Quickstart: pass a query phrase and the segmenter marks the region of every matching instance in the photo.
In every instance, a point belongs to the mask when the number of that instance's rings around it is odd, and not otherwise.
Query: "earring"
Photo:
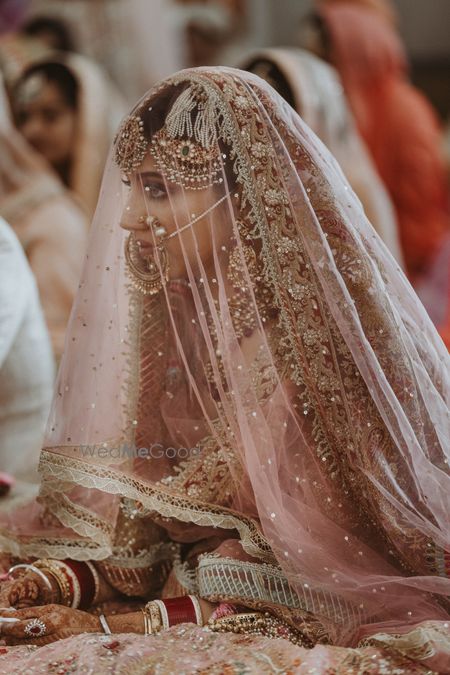
[[[132,285],[140,292],[144,295],[154,295],[160,292],[165,284],[168,280],[168,259],[166,251],[163,247],[158,247],[158,252],[159,266],[154,258],[150,258],[143,259],[139,252],[139,249],[133,234],[130,234],[125,241],[125,247],[124,251],[128,274]]]

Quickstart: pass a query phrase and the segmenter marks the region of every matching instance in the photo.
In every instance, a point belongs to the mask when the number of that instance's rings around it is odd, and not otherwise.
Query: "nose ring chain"
[[[151,229],[153,228],[155,236],[160,239],[164,237],[167,233],[166,228],[160,224],[159,220],[154,216],[149,215],[148,217],[142,216],[139,217],[138,222],[143,224],[144,223]]]
[[[153,228],[155,236],[160,240],[159,244],[163,244],[166,242],[179,235],[184,231],[189,228],[202,219],[216,208],[229,196],[229,191],[226,194],[201,214],[179,229],[175,230],[174,232],[167,236],[167,230],[159,221],[155,216],[140,216],[138,222],[142,224],[145,223],[149,228]]]

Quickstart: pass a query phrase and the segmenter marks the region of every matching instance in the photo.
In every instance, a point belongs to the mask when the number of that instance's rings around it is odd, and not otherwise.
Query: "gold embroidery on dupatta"
[[[347,508],[342,508],[343,521],[367,525],[367,510],[372,524],[384,538],[388,536],[383,517],[386,502],[365,478],[365,474],[351,460],[347,466],[344,458],[352,455],[384,483],[386,479],[364,444],[364,426],[369,430],[373,440],[378,432],[387,439],[386,457],[398,462],[398,451],[394,447],[364,382],[332,316],[325,309],[322,288],[303,249],[288,200],[273,177],[278,175],[275,151],[270,157],[271,144],[260,130],[263,126],[257,113],[247,111],[251,106],[245,84],[235,78],[232,86],[222,82],[227,79],[213,73],[211,77],[222,90],[232,112],[236,115],[238,125],[227,124],[227,110],[222,106],[225,142],[230,142],[236,157],[237,177],[243,188],[242,204],[250,203],[249,219],[255,224],[252,233],[261,245],[265,279],[274,291],[274,298],[280,310],[280,323],[286,332],[285,348],[293,366],[292,379],[299,386],[302,405],[313,418],[311,426],[318,453],[331,480],[341,482],[342,501],[347,501]],[[376,321],[366,322],[368,312],[363,309],[376,273],[366,255],[358,257],[359,245],[346,229],[332,199],[330,187],[321,176],[310,155],[298,143],[277,115],[269,99],[265,108],[286,134],[289,152],[297,161],[300,171],[307,169],[316,181],[315,190],[309,189],[307,180],[303,181],[310,199],[319,199],[313,206],[322,224],[324,235],[338,233],[336,257],[355,304],[364,303],[360,312],[369,339],[380,347],[377,351],[386,369],[402,362],[406,367],[397,378],[397,383],[406,393],[404,402],[412,418],[419,422],[423,410],[414,397],[413,380],[395,333],[395,322],[382,293]],[[404,527],[397,511],[390,543],[405,567],[409,564],[420,571],[427,562],[426,540]],[[358,429],[354,423],[351,404],[352,395],[364,403],[364,422]],[[297,316],[292,316],[285,301],[286,288]],[[309,342],[311,329],[318,340]],[[366,493],[360,490],[362,477],[366,486]],[[329,509],[336,520],[336,509],[330,504]],[[278,246],[276,255],[269,249],[271,245]],[[322,216],[324,207],[329,217]],[[261,150],[265,140],[266,152]],[[316,398],[322,405],[313,404]],[[288,255],[294,249],[297,255]]]
[[[230,506],[235,490],[235,486],[230,469],[230,463],[232,459],[232,451],[230,447],[218,441],[217,437],[211,436],[198,444],[198,454],[174,467],[175,474],[166,477],[159,481],[161,485],[176,493],[180,493],[188,497],[218,506]]]
[[[385,420],[381,419],[373,396],[382,399],[382,391],[371,391],[361,375],[324,298],[324,289],[311,263],[310,252],[329,247],[352,300],[342,303],[341,311],[344,319],[357,311],[367,339],[387,372],[401,364],[395,380],[395,392],[404,390],[402,401],[412,419],[420,420],[424,407],[415,394],[413,372],[403,355],[387,300],[378,290],[377,277],[383,274],[368,258],[354,234],[349,232],[334,201],[330,186],[308,152],[278,116],[273,102],[267,94],[252,87],[231,74],[189,72],[170,79],[163,86],[175,85],[187,81],[201,85],[213,102],[220,120],[220,137],[229,147],[237,181],[242,189],[240,208],[247,215],[242,236],[253,240],[260,248],[259,258],[263,283],[272,290],[275,309],[279,312],[278,326],[282,336],[277,351],[298,390],[296,406],[321,465],[320,475],[312,484],[319,494],[329,486],[339,487],[340,505],[323,500],[323,510],[337,522],[356,529],[359,537],[366,534],[373,544],[374,531],[387,538],[386,518],[391,526],[391,545],[406,566],[408,555],[412,568],[420,570],[426,567],[427,541],[404,528],[399,513],[365,477],[371,474],[389,491],[379,459],[380,452],[402,486],[400,449],[394,448]],[[262,559],[273,559],[269,546],[254,521],[220,506],[183,495],[179,496],[100,467],[84,468],[73,460],[44,454],[44,468],[59,475],[64,480],[73,476],[83,485],[126,495],[162,515],[193,523],[238,529],[246,551]],[[277,153],[282,157],[287,152],[299,171],[298,190],[305,189],[304,215],[297,204],[291,202],[282,180],[292,181],[292,176],[284,176]],[[283,140],[271,135],[258,107],[261,102]],[[305,232],[299,231],[297,220],[303,216]],[[366,299],[372,292],[373,304],[366,308]],[[314,224],[317,217],[322,227]],[[406,492],[412,487],[404,484]]]
[[[162,397],[164,389],[164,378],[167,368],[168,319],[162,294],[144,296],[130,286],[128,292],[130,299],[129,321],[130,325],[129,336],[131,348],[131,354],[128,365],[129,370],[126,386],[126,419],[130,422],[126,435],[136,447],[150,447],[151,443],[162,439],[163,432],[163,424],[158,403]]]

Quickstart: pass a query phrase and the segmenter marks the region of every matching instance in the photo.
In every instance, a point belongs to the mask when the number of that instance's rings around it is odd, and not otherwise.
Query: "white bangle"
[[[44,581],[50,591],[54,591],[51,583],[47,576],[38,568],[31,564],[18,564],[11,567],[8,571],[8,575],[9,575],[16,570],[19,569],[31,570],[33,572]]]
[[[163,601],[159,600],[154,600],[153,602],[159,607],[161,616],[162,624],[163,628],[166,630],[170,627],[168,613],[167,614],[167,609]]]
[[[94,586],[95,590],[93,599],[91,604],[95,606],[98,602],[100,589],[100,582],[99,575],[94,565],[90,561],[86,561],[86,564],[89,568],[92,574],[94,582]]]
[[[107,622],[106,618],[103,614],[99,614],[99,618],[103,631],[106,635],[112,635],[112,632]]]
[[[201,609],[199,601],[197,597],[193,595],[189,595],[188,597],[189,597],[193,605],[196,617],[196,621],[197,625],[202,626],[203,626],[203,618]]]

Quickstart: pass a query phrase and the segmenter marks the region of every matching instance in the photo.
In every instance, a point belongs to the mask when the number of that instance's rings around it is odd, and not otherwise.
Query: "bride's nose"
[[[144,209],[138,209],[136,205],[129,199],[124,208],[120,221],[120,227],[128,231],[141,231],[148,230],[148,225],[146,221],[147,215],[144,211]]]

